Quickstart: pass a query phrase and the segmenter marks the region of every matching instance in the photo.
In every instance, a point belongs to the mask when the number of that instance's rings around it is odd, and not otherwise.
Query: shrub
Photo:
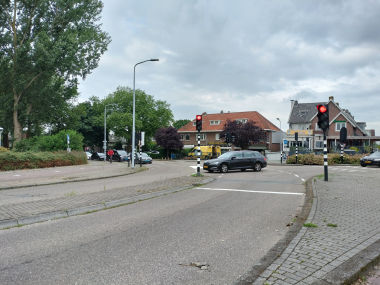
[[[298,157],[298,164],[309,165],[323,165],[323,155],[307,154],[299,154]],[[343,164],[360,164],[360,158],[363,156],[358,154],[354,155],[349,155],[345,154],[343,157]],[[335,154],[329,153],[328,156],[328,164],[330,165],[341,164],[340,154]],[[287,160],[287,164],[295,164],[296,160],[296,155],[291,155],[293,156],[289,156]]]
[[[15,144],[14,150],[18,152],[22,152],[31,151],[35,152],[46,151],[62,151],[67,149],[67,133],[70,137],[70,149],[79,151],[83,149],[83,136],[75,131],[71,130],[63,130],[58,133],[54,135],[47,135],[35,137],[23,140]]]
[[[87,164],[87,158],[84,152],[80,151],[81,152],[75,151],[69,153],[65,151],[53,152],[16,152],[11,151],[7,152],[0,152],[0,170],[6,171],[11,170],[30,168],[40,168],[60,166]]]
[[[5,152],[9,151],[7,148],[0,146],[0,152]]]

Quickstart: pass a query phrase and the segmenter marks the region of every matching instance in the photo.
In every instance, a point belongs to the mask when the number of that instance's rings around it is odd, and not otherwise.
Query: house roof
[[[203,114],[202,119],[202,132],[213,131],[222,131],[227,120],[231,120],[232,121],[242,119],[252,120],[259,127],[265,130],[281,131],[280,129],[272,123],[259,113],[255,111],[250,111],[246,112],[223,113],[211,114]],[[180,128],[177,132],[195,132],[196,130],[193,124],[194,120],[193,121]],[[216,125],[211,125],[209,121],[220,121],[220,124]]]
[[[295,102],[291,111],[291,112],[288,123],[290,124],[305,123],[309,123],[314,117],[317,113],[318,112],[316,106],[320,104],[326,104],[326,102],[312,103],[298,103],[296,100]]]

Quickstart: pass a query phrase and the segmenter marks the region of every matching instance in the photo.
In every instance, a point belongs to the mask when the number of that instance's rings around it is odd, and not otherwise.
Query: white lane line
[[[298,179],[299,177],[299,175],[295,174],[293,175],[296,176]]]
[[[305,182],[305,179],[303,178],[300,179],[304,182]]]
[[[302,193],[286,192],[281,192],[263,191],[248,190],[234,189],[216,188],[195,188],[198,190],[204,190],[219,191],[223,191],[240,192],[259,193],[266,194],[270,194],[289,195],[298,195],[302,196],[306,194]]]
[[[22,175],[16,174],[12,176],[17,177],[21,176]]]

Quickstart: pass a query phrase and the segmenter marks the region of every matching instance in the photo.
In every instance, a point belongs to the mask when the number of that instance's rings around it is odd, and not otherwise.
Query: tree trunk
[[[14,96],[13,113],[13,121],[14,129],[13,136],[14,142],[17,142],[21,140],[22,138],[22,128],[18,118],[18,105],[20,97],[18,96],[16,92],[14,92]]]

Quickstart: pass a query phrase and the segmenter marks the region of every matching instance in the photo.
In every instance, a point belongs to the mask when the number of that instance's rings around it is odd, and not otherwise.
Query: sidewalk
[[[368,177],[363,177],[363,174],[345,173],[340,172],[331,174],[328,182],[315,178],[310,182],[313,193],[312,207],[306,223],[309,227],[303,226],[296,236],[281,254],[272,253],[272,263],[263,271],[257,269],[261,266],[254,267],[250,273],[240,279],[237,284],[267,285],[272,284],[307,284],[322,285],[349,284],[358,278],[360,271],[380,260],[380,171],[376,168],[370,168]]]

